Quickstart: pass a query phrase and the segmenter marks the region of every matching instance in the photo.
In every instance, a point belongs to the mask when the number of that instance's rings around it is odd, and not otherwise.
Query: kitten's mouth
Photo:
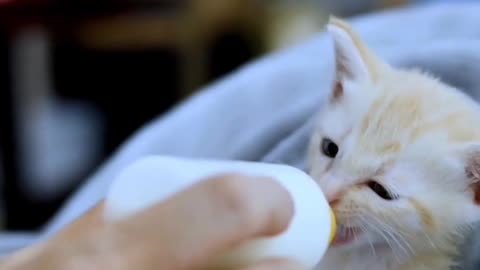
[[[338,246],[347,244],[353,242],[362,232],[359,228],[355,227],[349,227],[342,225],[338,225],[337,229],[336,234],[330,246]]]

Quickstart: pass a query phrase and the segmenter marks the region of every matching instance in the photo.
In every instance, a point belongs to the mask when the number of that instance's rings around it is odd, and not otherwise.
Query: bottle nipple
[[[331,229],[329,239],[329,243],[330,245],[333,241],[335,237],[336,231],[336,220],[335,215],[332,209],[330,207],[331,224]]]

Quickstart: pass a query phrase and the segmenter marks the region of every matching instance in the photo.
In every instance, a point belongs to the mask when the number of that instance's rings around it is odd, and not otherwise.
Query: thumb
[[[270,259],[261,262],[257,264],[244,268],[237,270],[307,270],[307,268],[297,261],[285,259]]]

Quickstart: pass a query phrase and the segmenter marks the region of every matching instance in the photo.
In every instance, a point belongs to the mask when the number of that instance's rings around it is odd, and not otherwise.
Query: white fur
[[[453,259],[462,238],[462,228],[480,220],[480,207],[474,203],[472,185],[465,171],[468,160],[467,150],[480,146],[480,129],[473,125],[480,116],[478,105],[456,90],[427,75],[413,70],[409,71],[393,69],[378,59],[369,59],[371,52],[362,55],[358,47],[360,40],[344,28],[349,27],[338,20],[327,27],[333,37],[337,62],[342,61],[342,65],[337,65],[337,74],[342,74],[347,69],[351,77],[339,76],[343,91],[340,97],[331,100],[319,114],[317,129],[312,136],[309,152],[310,173],[318,182],[329,200],[341,200],[333,206],[340,226],[361,227],[362,233],[350,243],[330,248],[318,269],[378,270],[448,269],[455,263]],[[396,195],[398,199],[386,200],[364,183],[373,179]],[[321,150],[321,140],[328,137],[338,145],[339,151],[334,159],[324,155]],[[374,68],[378,78],[372,78],[370,68]],[[363,53],[368,49],[362,46]]]

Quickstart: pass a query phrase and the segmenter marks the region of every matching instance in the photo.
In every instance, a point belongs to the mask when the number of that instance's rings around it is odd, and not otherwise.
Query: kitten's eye
[[[393,195],[382,186],[382,185],[375,181],[369,181],[367,184],[369,188],[373,191],[380,197],[385,200],[392,200],[397,199],[397,196]]]
[[[334,142],[327,138],[325,138],[322,140],[321,147],[322,153],[331,158],[335,158],[335,157],[337,154],[339,149],[337,145]]]

